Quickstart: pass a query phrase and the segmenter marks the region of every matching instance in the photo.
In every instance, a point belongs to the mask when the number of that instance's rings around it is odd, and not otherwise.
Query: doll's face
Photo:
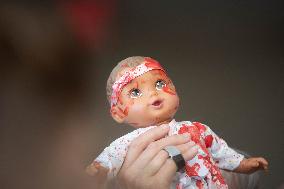
[[[117,105],[114,106],[111,111],[112,115],[116,121],[120,122],[124,122],[129,124],[137,128],[140,127],[146,127],[152,125],[158,125],[164,123],[170,122],[177,110],[179,105],[179,98],[175,90],[175,88],[172,82],[162,70],[151,70],[138,77],[134,79],[123,88],[120,94]]]

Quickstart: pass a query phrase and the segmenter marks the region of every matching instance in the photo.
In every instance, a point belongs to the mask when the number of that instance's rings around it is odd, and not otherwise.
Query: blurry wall
[[[62,1],[35,3],[17,3],[1,6],[0,35],[1,61],[0,138],[0,176],[1,188],[93,188],[92,179],[84,175],[84,168],[107,145],[116,138],[133,129],[128,126],[116,124],[109,115],[109,107],[105,98],[105,84],[110,72],[117,62],[126,57],[137,55],[150,56],[158,60],[165,67],[176,86],[181,100],[181,106],[176,116],[176,120],[186,120],[199,121],[207,124],[233,147],[243,150],[255,156],[264,156],[270,161],[270,170],[268,174],[261,174],[261,188],[277,188],[284,182],[282,171],[284,167],[283,114],[283,102],[284,24],[283,1],[177,1],[135,1],[125,0],[106,3],[99,1],[91,1],[92,6],[84,1],[73,4]]]

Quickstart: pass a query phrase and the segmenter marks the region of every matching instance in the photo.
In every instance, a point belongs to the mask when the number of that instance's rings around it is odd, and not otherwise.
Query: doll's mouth
[[[160,100],[155,100],[151,105],[155,107],[156,108],[161,108],[162,106],[162,102],[164,101]]]

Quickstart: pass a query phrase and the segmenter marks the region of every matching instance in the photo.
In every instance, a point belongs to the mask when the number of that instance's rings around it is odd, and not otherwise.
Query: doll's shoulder
[[[173,130],[172,133],[183,133],[183,130],[187,130],[186,131],[191,127],[191,128],[193,127],[198,130],[199,130],[200,133],[204,133],[209,132],[211,131],[210,127],[203,123],[195,121],[191,122],[193,121],[178,121],[180,122],[175,122],[175,125],[172,130]]]
[[[202,130],[206,130],[206,128],[210,128],[205,124],[200,122],[195,121],[191,122],[193,121],[178,121],[180,122],[175,122],[175,126],[176,128],[189,127],[193,127],[191,126],[197,127],[197,128]]]

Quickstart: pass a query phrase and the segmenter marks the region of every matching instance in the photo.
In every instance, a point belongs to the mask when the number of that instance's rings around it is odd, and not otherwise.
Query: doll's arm
[[[261,157],[256,157],[244,158],[244,155],[241,154],[230,148],[224,140],[216,135],[209,127],[203,124],[199,123],[195,123],[198,127],[205,142],[205,144],[219,168],[220,168],[240,173],[252,173],[258,170],[268,170],[268,161]]]
[[[219,137],[207,126],[203,124],[196,122],[192,123],[197,126],[199,129],[201,133],[201,135],[204,140],[206,147],[211,154],[218,167],[222,169],[231,170],[231,171],[235,169],[239,166],[240,162],[242,161],[244,157],[243,155],[238,153],[227,145],[227,144],[223,139]]]
[[[245,173],[249,174],[254,172],[258,170],[263,170],[267,171],[268,169],[268,164],[267,160],[261,157],[252,157],[250,158],[244,158],[240,163],[240,165],[233,171],[236,172],[241,173]]]
[[[103,152],[88,166],[87,165],[86,171],[89,175],[100,178],[101,179],[105,177],[107,178],[107,177],[110,173],[113,167],[113,165],[112,160],[110,156],[109,147],[106,147]]]
[[[107,180],[108,180],[107,177],[109,170],[109,169],[102,166],[101,165],[101,164],[95,161],[93,163],[89,165],[86,169],[86,171],[89,175],[94,177],[94,181],[95,185],[96,188],[100,188],[101,189],[106,188]]]
[[[121,144],[117,142],[117,140],[112,143],[106,148],[103,151],[87,168],[86,170],[88,174],[100,178],[101,180],[103,175],[105,177],[109,180],[115,177],[123,163],[125,155],[126,155],[127,151],[127,146],[118,145]]]

